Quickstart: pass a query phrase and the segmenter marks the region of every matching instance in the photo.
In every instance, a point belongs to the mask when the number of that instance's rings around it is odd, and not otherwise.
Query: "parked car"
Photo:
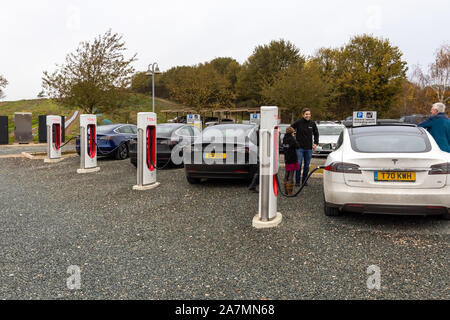
[[[190,159],[190,163],[185,163],[185,170],[187,181],[192,184],[199,183],[202,178],[246,179],[251,180],[258,169],[258,165],[257,161],[258,155],[258,144],[257,134],[258,126],[251,124],[221,124],[215,126],[206,128],[202,133],[201,139],[196,140],[191,146],[185,149]],[[224,141],[219,143],[214,143],[219,135]],[[196,157],[200,159],[199,163],[195,163]],[[238,163],[238,159],[243,159],[243,163]],[[230,163],[226,161],[232,158],[234,160]]]
[[[210,121],[205,122],[205,128],[207,127],[214,126],[219,124],[234,123],[236,122],[232,119],[223,118],[220,122],[218,120]],[[212,117],[210,117],[206,119],[209,120],[211,120]]]
[[[205,117],[201,120],[204,120],[205,124],[209,122],[218,122],[219,120],[219,118],[218,117],[214,117],[208,116],[209,117]]]
[[[187,117],[185,116],[179,116],[177,117],[176,117],[172,119],[167,120],[168,123],[186,123],[187,121]]]
[[[165,164],[170,161],[173,148],[178,145],[180,146],[190,145],[196,138],[201,136],[201,131],[197,127],[190,125],[178,123],[165,123],[163,124],[158,124],[156,128],[157,150],[157,162]],[[130,162],[137,168],[137,137],[130,141]]]
[[[336,150],[329,155],[326,161],[323,180],[324,192],[324,205],[325,215],[330,216],[340,215],[342,211],[352,211],[362,213],[373,213],[415,215],[441,215],[446,219],[450,219],[450,154],[440,150],[432,136],[424,129],[414,125],[400,124],[386,124],[382,125],[345,128],[339,138]]]
[[[319,133],[319,143],[317,147],[313,152],[313,155],[327,155],[333,151],[336,146],[339,137],[341,133],[344,129],[344,125],[338,124],[331,122],[320,122],[317,126]]]
[[[421,114],[414,114],[410,115],[404,116],[399,119],[399,121],[403,123],[418,124],[425,120],[425,116]]]
[[[137,129],[136,125],[130,124],[112,124],[108,125],[103,125],[97,126],[97,132],[96,136],[97,140],[97,156],[110,156],[114,157],[118,160],[122,160],[129,157],[130,140],[135,139],[137,135]],[[78,136],[76,140],[76,150],[79,155],[80,153],[80,136]]]
[[[286,132],[286,129],[291,125],[289,124],[280,124],[278,125],[279,131],[279,153],[282,154],[284,153],[283,143],[282,143],[284,136]]]

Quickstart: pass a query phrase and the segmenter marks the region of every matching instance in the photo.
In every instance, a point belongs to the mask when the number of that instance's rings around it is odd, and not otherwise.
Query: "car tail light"
[[[324,168],[324,170],[333,172],[346,173],[357,174],[361,174],[361,171],[359,165],[349,163],[339,162],[334,162]]]
[[[440,163],[442,164],[432,165],[431,168],[428,173],[430,175],[446,174],[450,174],[450,163]]]
[[[172,146],[177,144],[178,142],[175,140],[165,139],[163,140],[159,140],[158,143],[165,145],[167,145]]]
[[[231,151],[236,152],[248,154],[249,152],[249,147],[236,147]]]

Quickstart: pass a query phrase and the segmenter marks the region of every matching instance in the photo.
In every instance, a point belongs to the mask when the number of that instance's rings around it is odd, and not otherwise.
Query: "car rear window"
[[[351,136],[351,141],[352,149],[358,152],[369,153],[421,153],[431,151],[431,145],[426,134],[409,134],[394,132],[391,133],[385,133],[361,135],[355,135]]]
[[[248,135],[249,133],[253,128],[254,127],[244,126],[214,126],[208,128],[204,130],[202,135],[203,139],[207,140],[212,138],[216,138],[217,139],[218,137],[223,138],[229,139],[243,137]]]
[[[166,135],[171,133],[174,129],[174,127],[172,126],[167,126],[157,125],[157,135]]]
[[[324,126],[318,125],[317,128],[318,126],[319,135],[340,135],[343,130],[344,127],[338,126]]]

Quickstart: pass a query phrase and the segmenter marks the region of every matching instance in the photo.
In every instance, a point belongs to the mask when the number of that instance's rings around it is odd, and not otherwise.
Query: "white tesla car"
[[[417,215],[441,215],[446,219],[450,219],[450,153],[441,151],[433,138],[425,129],[405,124],[399,125],[382,125],[345,128],[338,140],[336,150],[329,155],[325,165],[323,181],[324,185],[324,209],[326,216],[339,216],[343,210],[364,213],[371,213]]]

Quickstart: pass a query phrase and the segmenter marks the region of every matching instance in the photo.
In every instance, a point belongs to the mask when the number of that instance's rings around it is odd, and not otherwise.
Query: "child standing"
[[[284,154],[285,162],[285,173],[284,182],[285,192],[289,195],[293,195],[294,181],[294,176],[296,171],[300,170],[298,160],[296,149],[300,147],[294,135],[295,131],[291,126],[286,129],[286,133],[283,139]]]

